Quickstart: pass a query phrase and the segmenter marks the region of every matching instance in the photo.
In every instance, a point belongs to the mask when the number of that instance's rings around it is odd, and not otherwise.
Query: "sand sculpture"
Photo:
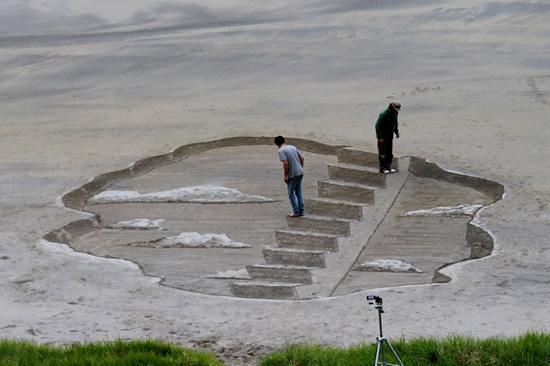
[[[91,213],[89,219],[76,221],[46,235],[45,240],[69,245],[76,250],[99,256],[126,259],[138,264],[146,275],[161,277],[164,285],[208,294],[269,299],[306,299],[335,296],[373,288],[450,281],[440,270],[451,264],[488,255],[493,249],[493,237],[476,221],[476,212],[502,198],[504,186],[489,180],[443,170],[435,164],[416,157],[398,158],[399,173],[388,175],[378,173],[376,154],[347,147],[326,145],[307,140],[292,139],[292,143],[309,155],[305,189],[307,216],[299,218],[285,218],[288,204],[280,183],[279,168],[271,137],[241,137],[183,146],[167,154],[142,160],[126,169],[101,175],[61,198],[66,207]]]

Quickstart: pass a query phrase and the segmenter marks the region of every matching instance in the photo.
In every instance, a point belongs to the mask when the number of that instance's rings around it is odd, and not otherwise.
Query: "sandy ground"
[[[387,334],[394,337],[462,333],[478,336],[512,335],[531,330],[548,330],[550,315],[549,195],[550,79],[550,4],[543,1],[472,1],[353,0],[342,5],[327,1],[279,2],[243,0],[202,2],[198,4],[133,1],[27,1],[7,0],[0,5],[0,294],[0,336],[23,337],[50,343],[150,337],[211,349],[238,364],[251,364],[254,357],[290,341],[346,345],[375,340],[376,314],[360,293],[329,299],[300,302],[259,301],[201,295],[159,286],[157,279],[145,277],[135,265],[111,259],[99,259],[40,242],[41,236],[82,216],[56,204],[58,197],[102,173],[126,167],[138,159],[164,153],[179,145],[233,136],[288,135],[334,144],[346,144],[375,151],[374,123],[379,113],[394,96],[404,104],[400,116],[401,138],[396,141],[395,154],[423,157],[447,167],[497,181],[507,186],[506,198],[481,213],[480,220],[497,240],[494,256],[452,267],[454,281],[448,284],[402,287],[375,291],[385,299]]]

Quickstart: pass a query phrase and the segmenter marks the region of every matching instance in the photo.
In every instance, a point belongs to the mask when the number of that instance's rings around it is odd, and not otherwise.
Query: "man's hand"
[[[401,136],[398,134],[396,134],[396,138],[399,138]]]
[[[285,174],[284,179],[285,183],[289,184],[288,183],[288,179],[289,181],[288,176],[288,174]]]
[[[378,139],[379,144],[380,143],[383,143],[385,141],[382,139]]]

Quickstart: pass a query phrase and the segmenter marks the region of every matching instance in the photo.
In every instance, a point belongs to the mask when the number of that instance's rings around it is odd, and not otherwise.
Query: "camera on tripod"
[[[384,336],[382,330],[382,313],[384,313],[383,306],[383,302],[381,297],[373,295],[367,295],[366,298],[370,305],[375,305],[375,307],[378,311],[378,315],[380,335],[377,339],[377,349],[373,366],[404,366],[402,362],[390,343],[387,337]],[[386,362],[385,346],[388,347],[398,363],[399,364],[390,363]]]
[[[367,295],[366,299],[368,300],[370,305],[376,303],[376,305],[382,305],[382,298],[374,295]],[[374,301],[374,303],[372,302],[370,301]]]
[[[382,298],[374,295],[367,295],[366,299],[368,300],[370,305],[372,305],[374,304],[376,309],[383,313],[383,303]]]

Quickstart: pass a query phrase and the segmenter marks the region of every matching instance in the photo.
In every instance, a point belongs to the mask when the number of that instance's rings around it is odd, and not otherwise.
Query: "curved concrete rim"
[[[62,196],[61,201],[64,207],[92,215],[92,217],[74,221],[59,229],[54,230],[43,236],[44,240],[68,245],[71,249],[78,251],[71,246],[70,242],[75,238],[103,227],[101,215],[89,213],[83,209],[88,199],[108,188],[113,184],[120,181],[137,177],[157,168],[176,163],[193,155],[215,149],[230,147],[274,145],[273,137],[262,136],[258,137],[245,137],[234,137],[183,145],[174,149],[168,153],[139,160],[127,168],[99,175],[80,187],[72,190]],[[461,261],[447,264],[437,269],[433,279],[433,283],[441,283],[450,282],[451,278],[440,271],[444,269],[459,263],[489,256],[493,251],[495,239],[492,233],[484,229],[480,223],[478,215],[480,211],[502,199],[505,195],[505,185],[487,179],[461,173],[447,171],[435,163],[429,162],[425,159],[411,156],[409,171],[419,177],[434,179],[475,189],[487,195],[492,198],[492,202],[478,211],[468,223],[466,238],[467,243],[472,249],[470,257]],[[348,146],[342,145],[330,145],[302,138],[287,138],[287,142],[306,152],[327,155],[337,155],[340,150]],[[129,261],[137,265],[145,276],[159,278],[147,274],[139,264],[124,258],[117,258]],[[164,286],[171,287],[163,283],[163,279],[158,283]],[[285,301],[307,301],[312,299]],[[90,255],[95,256],[94,254],[83,252]]]

